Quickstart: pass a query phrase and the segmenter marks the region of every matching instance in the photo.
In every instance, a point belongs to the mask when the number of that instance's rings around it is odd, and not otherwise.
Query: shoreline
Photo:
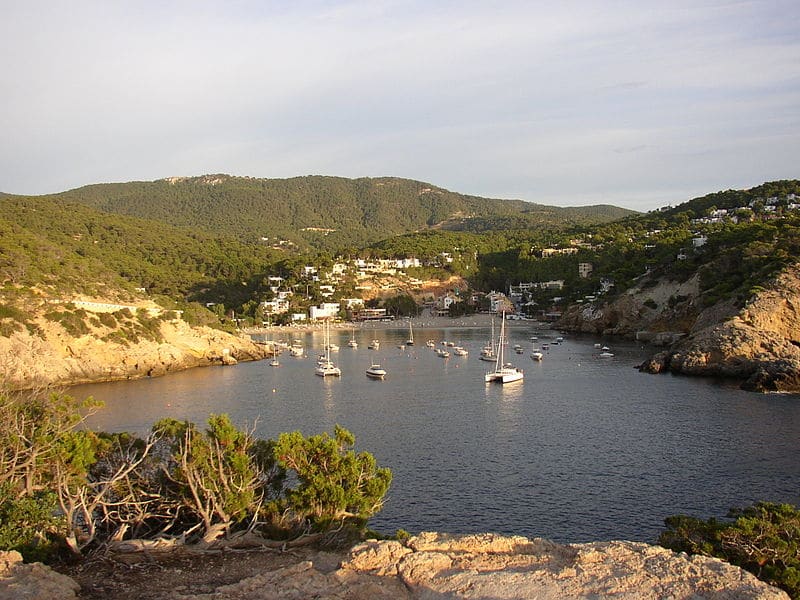
[[[346,330],[377,330],[408,329],[409,320],[415,330],[457,328],[481,328],[490,327],[493,317],[499,327],[499,318],[492,315],[483,313],[456,318],[433,316],[423,316],[411,318],[402,318],[390,321],[335,322],[331,324],[331,329]],[[303,333],[321,331],[324,327],[323,322],[286,325],[275,325],[267,327],[248,327],[241,330],[246,335],[271,334],[284,332]],[[510,320],[506,319],[506,328],[530,327],[539,330],[548,330],[552,328],[550,323],[531,320]]]

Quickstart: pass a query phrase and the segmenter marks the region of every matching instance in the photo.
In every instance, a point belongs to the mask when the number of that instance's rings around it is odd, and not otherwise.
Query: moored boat
[[[505,341],[505,335],[504,331],[505,325],[505,314],[503,314],[500,337],[497,346],[497,357],[495,370],[485,374],[485,383],[495,382],[505,384],[523,380],[524,375],[523,371],[509,363],[503,363],[503,349]]]
[[[386,371],[380,364],[374,363],[367,368],[365,372],[367,377],[375,379],[383,379],[386,375]]]

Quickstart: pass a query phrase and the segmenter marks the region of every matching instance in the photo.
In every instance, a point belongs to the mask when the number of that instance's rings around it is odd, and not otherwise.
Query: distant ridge
[[[502,218],[508,220],[506,227],[522,228],[546,225],[559,226],[608,222],[637,213],[626,209],[606,205],[569,208],[542,205],[518,200],[491,199],[452,192],[425,182],[389,177],[351,179],[331,176],[307,176],[284,179],[265,179],[216,174],[194,177],[171,177],[151,182],[94,184],[50,196],[83,204],[101,211],[155,220],[175,226],[199,229],[249,242],[267,238],[286,239],[303,246],[332,250],[344,247],[359,247],[387,237],[432,228],[469,228],[470,219],[490,220],[503,229]]]

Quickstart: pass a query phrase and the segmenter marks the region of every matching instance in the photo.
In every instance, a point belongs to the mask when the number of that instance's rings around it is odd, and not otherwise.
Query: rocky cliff
[[[285,561],[273,567],[266,563],[256,572],[239,580],[226,576],[227,583],[206,584],[196,590],[189,576],[180,586],[173,584],[166,595],[150,593],[157,582],[142,575],[134,582],[129,579],[121,598],[172,598],[176,600],[235,600],[298,599],[399,600],[459,598],[466,599],[522,599],[561,600],[593,598],[743,600],[789,600],[785,592],[763,583],[747,572],[715,558],[682,555],[656,546],[624,541],[561,545],[544,540],[486,534],[453,536],[434,533],[423,533],[402,543],[395,541],[369,541],[356,546],[344,556],[321,553],[305,555],[287,565]],[[82,596],[79,587],[66,577],[48,572],[45,567],[24,565],[6,552],[0,563],[0,597],[57,598],[67,600]],[[187,565],[182,562],[179,572],[171,575],[169,567],[160,570],[166,579],[184,575]],[[197,557],[198,568],[202,568],[202,557]],[[90,580],[82,584],[92,590]]]
[[[642,368],[649,372],[671,372],[683,374],[732,378],[742,381],[742,387],[756,391],[800,391],[800,263],[794,263],[785,269],[764,289],[755,294],[743,308],[739,309],[727,301],[702,309],[698,295],[696,277],[683,284],[665,281],[646,287],[634,287],[612,302],[599,305],[580,305],[569,308],[558,326],[567,330],[595,333],[637,335],[663,341],[670,348],[657,354],[643,364]]]
[[[107,313],[93,313],[82,311],[78,328],[75,323],[75,313],[65,313],[73,320],[60,322],[40,314],[9,335],[0,336],[0,365],[2,372],[2,384],[11,389],[28,389],[47,386],[63,386],[93,382],[132,379],[160,375],[199,366],[231,364],[239,361],[265,358],[266,348],[253,343],[249,338],[237,336],[206,327],[191,327],[179,318],[138,318],[136,314],[128,312],[111,320]],[[145,332],[141,322],[149,327]]]

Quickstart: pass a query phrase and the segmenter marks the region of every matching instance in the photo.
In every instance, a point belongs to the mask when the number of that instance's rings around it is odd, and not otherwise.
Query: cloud
[[[478,2],[357,1],[343,2],[92,2],[50,3],[35,0],[6,7],[0,29],[0,55],[0,84],[3,94],[0,128],[8,142],[0,147],[0,190],[39,194],[99,181],[142,179],[222,171],[270,178],[318,173],[348,176],[395,175],[422,179],[466,193],[570,204],[598,198],[642,209],[729,187],[754,185],[769,179],[795,177],[800,151],[800,40],[800,9],[794,1],[641,3],[632,1],[547,3],[514,1],[492,6]]]

